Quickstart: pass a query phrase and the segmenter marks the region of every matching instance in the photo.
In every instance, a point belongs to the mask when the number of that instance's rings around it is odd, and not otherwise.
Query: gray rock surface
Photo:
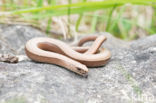
[[[38,63],[28,60],[22,61],[16,64],[12,64],[0,62],[0,103],[156,103],[156,35],[151,36],[130,42],[126,42],[118,39],[107,33],[100,33],[98,34],[107,35],[108,39],[103,46],[109,49],[112,53],[112,57],[109,63],[103,67],[97,68],[90,68],[88,78],[84,78],[77,75],[61,67],[54,65],[50,64]],[[26,26],[14,25],[0,25],[0,53],[7,53],[20,54],[24,55],[24,43],[31,38],[38,36],[46,36],[38,30],[31,27]]]

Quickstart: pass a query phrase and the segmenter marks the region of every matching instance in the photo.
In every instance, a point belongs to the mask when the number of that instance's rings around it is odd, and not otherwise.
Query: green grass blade
[[[36,0],[37,4],[38,8],[39,7],[43,6],[43,0]]]
[[[41,7],[36,7],[28,9],[19,10],[11,11],[11,14],[15,14],[26,13],[35,12],[39,12],[49,10],[57,10],[54,12],[58,12],[56,11],[62,9],[66,9],[70,7],[72,8],[70,9],[77,8],[84,8],[84,12],[87,12],[87,10],[85,9],[90,8],[92,7],[92,10],[97,10],[97,8],[100,9],[102,9],[109,5],[109,7],[114,5],[115,3],[118,6],[123,5],[127,3],[129,3],[141,5],[150,5],[156,7],[155,2],[156,4],[156,1],[154,0],[141,0],[143,1],[137,0],[130,0],[132,1],[126,0],[116,0],[118,1],[114,0],[105,0],[107,1],[95,2],[90,2],[80,3],[76,3],[64,5],[49,6]],[[82,10],[81,12],[83,12]]]
[[[111,22],[112,18],[113,11],[115,10],[116,6],[117,5],[114,5],[109,14],[108,23],[107,21],[107,25],[106,30],[107,32],[110,27]]]
[[[96,17],[97,13],[94,13],[94,16],[92,20],[91,27],[91,32],[94,33],[96,29],[96,25],[98,20],[98,16],[97,15]]]
[[[51,16],[50,18],[49,16],[48,21],[46,28],[46,32],[48,35],[51,29],[52,21],[53,23]],[[48,0],[49,5],[54,6],[56,5],[56,0]],[[50,13],[51,13],[51,11],[47,11]]]
[[[108,31],[112,31],[120,20],[121,16],[123,13],[125,9],[125,5],[124,7],[122,7],[117,17],[113,22],[111,26],[108,30]]]
[[[46,29],[46,32],[48,35],[51,28],[52,19],[50,18],[49,17]]]
[[[26,18],[24,15],[25,20],[27,17],[27,19],[34,18],[43,18],[53,16],[58,16],[67,15],[68,11],[67,13],[68,9],[60,9],[58,10],[51,10],[52,13],[46,13],[48,12],[44,13],[31,16],[27,16]],[[70,12],[70,14],[75,14],[85,12],[93,11],[98,10],[102,8],[109,8],[113,6],[111,5],[106,5],[103,7],[104,6],[93,7],[95,8],[91,7],[88,7],[84,9],[85,8],[72,8]]]
[[[82,19],[83,15],[83,13],[80,13],[79,16],[78,20],[77,20],[75,28],[77,32],[78,31],[80,23]],[[83,0],[81,1],[86,2],[88,0]]]
[[[80,13],[79,16],[78,20],[77,20],[75,28],[78,33],[78,31],[79,27],[83,16],[83,13]]]

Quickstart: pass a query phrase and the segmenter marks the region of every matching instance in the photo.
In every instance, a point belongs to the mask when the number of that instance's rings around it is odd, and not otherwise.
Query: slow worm
[[[86,67],[93,67],[102,66],[106,64],[109,59],[110,59],[111,55],[110,51],[106,49],[100,50],[100,47],[102,44],[106,39],[106,37],[102,35],[100,36],[90,36],[82,38],[79,42],[77,47],[71,47],[63,42],[59,40],[54,39],[45,37],[40,37],[34,38],[28,41],[25,46],[25,51],[28,57],[33,60],[39,62],[49,63],[58,65],[66,68],[74,72],[83,76],[87,76],[88,74],[88,68]],[[82,45],[89,41],[94,41],[91,47],[82,47]]]

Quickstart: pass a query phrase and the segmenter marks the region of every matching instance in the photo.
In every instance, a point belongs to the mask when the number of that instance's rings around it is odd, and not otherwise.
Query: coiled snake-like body
[[[79,42],[77,47],[72,47],[63,42],[59,40],[45,37],[40,37],[34,38],[28,41],[25,46],[25,51],[28,57],[33,60],[39,62],[49,63],[58,65],[66,68],[78,74],[83,76],[87,76],[88,74],[88,68],[86,67],[96,67],[105,65],[109,59],[110,59],[111,55],[110,51],[104,48],[103,47],[101,51],[100,48],[102,44],[106,39],[106,37],[102,35],[100,36],[90,36],[82,38]],[[89,41],[94,41],[91,47],[84,47],[81,45]]]

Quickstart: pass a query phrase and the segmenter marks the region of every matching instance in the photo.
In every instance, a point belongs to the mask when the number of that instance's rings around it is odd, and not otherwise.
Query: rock
[[[0,62],[14,63],[17,63],[18,61],[18,57],[14,56],[15,55],[5,54],[0,54]]]
[[[154,35],[141,39],[130,42],[126,42],[118,39],[114,37],[108,33],[100,33],[98,34],[107,35],[108,39],[103,46],[109,49],[112,53],[112,57],[109,63],[103,67],[93,68],[89,68],[89,74],[88,78],[84,78],[73,73],[61,67],[54,65],[34,62],[30,60],[22,61],[16,64],[12,64],[0,62],[0,103],[148,103],[156,103],[156,67],[156,35]],[[38,36],[46,36],[38,30],[28,26],[14,25],[0,25],[0,53],[9,53],[21,55],[25,55],[24,50],[24,43],[31,38]]]

